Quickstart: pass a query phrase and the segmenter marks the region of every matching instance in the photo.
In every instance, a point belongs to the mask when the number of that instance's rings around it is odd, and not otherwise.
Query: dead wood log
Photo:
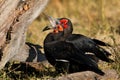
[[[66,75],[60,77],[55,79],[52,79],[50,80],[56,80],[56,79],[59,80],[120,80],[119,76],[116,71],[112,69],[109,69],[104,71],[105,73],[105,75],[103,76],[101,76],[93,72],[89,71],[80,72]]]
[[[14,57],[15,55],[24,53],[28,52],[26,51],[27,49],[23,47],[27,46],[25,44],[26,37],[26,33],[27,29],[30,24],[43,10],[47,4],[48,2],[48,0],[0,0],[0,69],[2,69],[8,61]],[[23,58],[24,60],[24,57],[21,57],[21,59]]]

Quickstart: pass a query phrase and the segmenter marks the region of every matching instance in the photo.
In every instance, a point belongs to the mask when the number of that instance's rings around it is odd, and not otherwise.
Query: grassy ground
[[[87,36],[92,38],[96,38],[103,41],[107,42],[113,46],[112,48],[107,48],[112,54],[113,55],[112,58],[115,59],[115,63],[114,63],[110,65],[105,63],[105,66],[108,66],[106,67],[101,65],[99,66],[103,69],[105,69],[108,67],[113,68],[120,72],[120,35],[120,1],[118,0],[51,0],[46,8],[44,12],[45,13],[49,15],[57,18],[60,17],[65,17],[70,18],[73,23],[74,29],[74,33],[78,33],[83,34]],[[43,14],[42,14],[31,24],[27,33],[27,41],[37,44],[41,44],[39,45],[43,46],[43,41],[48,32],[42,32],[42,30],[45,26],[49,24],[48,20],[47,20]],[[33,78],[35,77],[36,79],[35,75]]]

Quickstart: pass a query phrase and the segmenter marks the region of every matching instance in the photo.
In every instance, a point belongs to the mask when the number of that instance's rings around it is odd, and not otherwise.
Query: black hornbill
[[[66,18],[61,18],[55,19],[51,17],[49,17],[49,18],[51,25],[44,28],[43,31],[50,30],[48,29],[53,29],[53,32],[48,34],[45,39],[44,42],[44,48],[45,54],[47,58],[50,63],[51,64],[56,67],[57,70],[62,69],[63,69],[71,73],[71,72],[75,72],[89,70],[93,71],[101,75],[104,75],[104,71],[103,73],[98,67],[96,62],[84,53],[89,52],[91,52],[95,54],[96,56],[97,57],[104,61],[109,62],[113,62],[113,60],[109,59],[108,56],[111,55],[111,54],[99,46],[99,45],[104,46],[110,46],[110,45],[101,41],[96,39],[92,39],[80,34],[72,34],[73,28],[72,24],[70,20]],[[66,65],[67,63],[69,64],[68,67],[70,68],[67,68],[64,66],[61,65]]]

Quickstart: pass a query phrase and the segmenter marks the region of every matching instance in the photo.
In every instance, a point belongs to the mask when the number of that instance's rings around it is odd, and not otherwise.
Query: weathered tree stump
[[[20,55],[21,53],[21,55],[25,54],[29,55],[28,51],[27,51],[29,48],[29,46],[25,48],[26,44],[25,45],[26,36],[26,32],[28,27],[37,16],[39,16],[39,15],[43,10],[47,4],[48,2],[48,0],[0,0],[0,69],[2,69],[8,61],[14,57],[16,55]],[[26,60],[27,57],[22,55],[20,60]]]

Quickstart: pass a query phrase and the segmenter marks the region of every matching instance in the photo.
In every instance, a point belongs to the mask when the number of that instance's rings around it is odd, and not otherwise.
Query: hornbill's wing
[[[111,54],[109,52],[104,49],[100,47],[91,39],[85,36],[78,34],[72,34],[65,40],[69,43],[72,43],[78,50],[82,50],[84,52],[90,52],[95,54],[96,56],[97,57],[102,60],[108,62],[112,62],[114,61],[110,59],[107,57]]]
[[[75,47],[74,46],[73,44],[63,41],[55,41],[53,42],[44,44],[48,47],[47,48],[51,49],[49,51],[53,52],[50,54],[53,55],[54,58],[58,60],[60,59],[61,60],[66,60],[73,63],[79,63],[77,64],[85,65],[89,67],[100,74],[105,74],[100,70],[99,70],[96,62],[84,54],[85,53],[79,50]]]
[[[102,41],[101,41],[97,39],[92,39],[95,43],[101,46],[107,46],[111,47],[111,45]]]

